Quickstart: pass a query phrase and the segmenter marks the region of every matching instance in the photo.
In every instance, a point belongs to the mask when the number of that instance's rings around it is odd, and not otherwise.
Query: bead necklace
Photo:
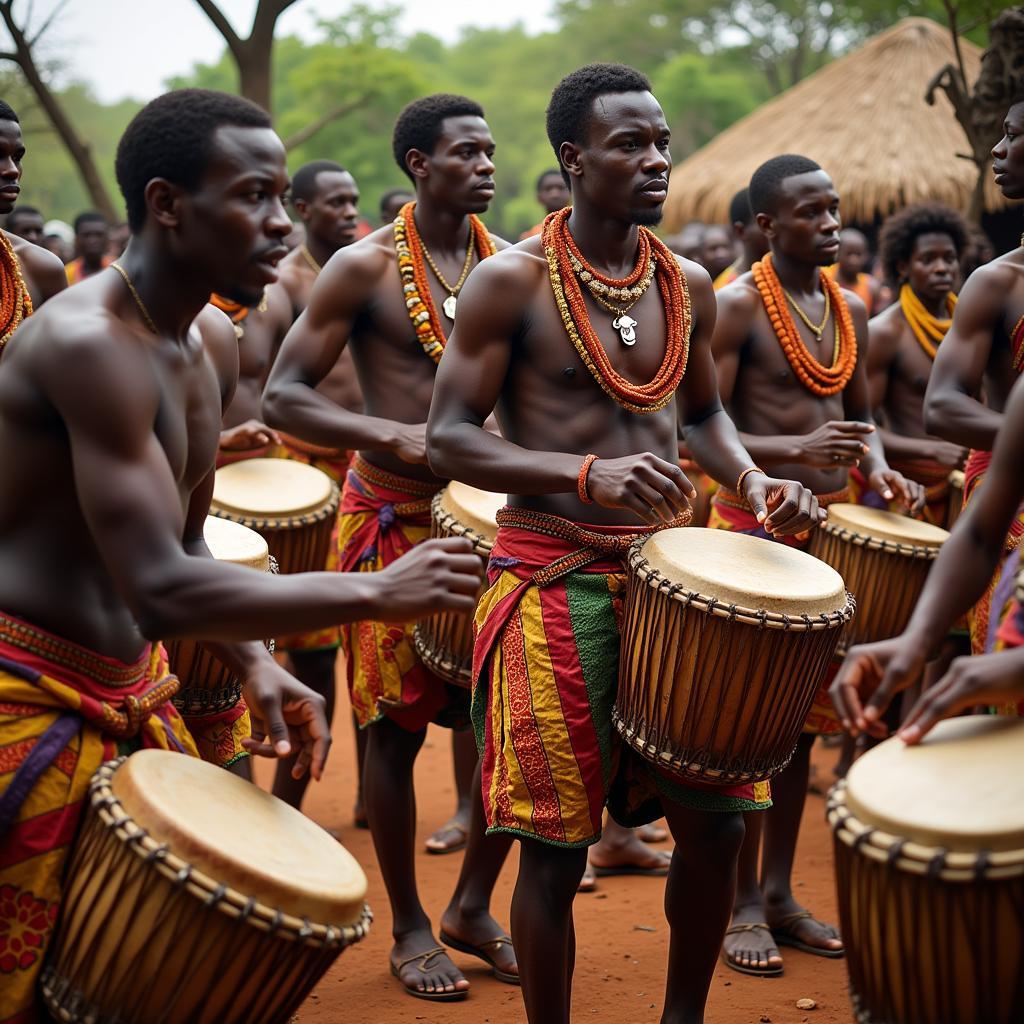
[[[635,329],[639,322],[626,315],[644,295],[654,279],[656,259],[651,253],[645,238],[640,245],[641,253],[636,267],[629,277],[620,282],[604,277],[584,264],[573,241],[569,250],[569,260],[575,274],[584,283],[594,300],[603,308],[614,315],[612,326],[617,330],[624,345],[631,346],[636,343]],[[633,286],[626,283],[634,278],[638,268],[641,272],[639,278]],[[628,301],[624,307],[615,305],[608,299]]]
[[[253,308],[264,314],[268,308],[268,290],[264,289],[260,301],[256,307],[250,307],[226,298],[215,293],[210,295],[210,303],[228,315],[231,320],[237,340],[241,341],[244,335],[244,328],[243,323]]]
[[[305,243],[302,243],[299,248],[300,253],[314,272],[318,275],[322,272],[322,267],[313,256]]]
[[[686,369],[692,320],[690,298],[685,277],[670,250],[645,227],[639,227],[640,249],[646,251],[650,260],[657,256],[655,275],[665,314],[667,328],[665,352],[661,365],[649,383],[635,385],[615,370],[591,323],[584,297],[570,257],[571,253],[592,276],[601,281],[602,276],[586,263],[573,242],[566,222],[572,210],[567,208],[550,215],[543,221],[542,242],[553,293],[566,333],[580,357],[602,390],[623,408],[636,413],[650,413],[665,408],[672,400]],[[640,262],[624,286],[632,287],[644,272]],[[624,282],[610,282],[621,289]]]
[[[946,300],[949,319],[940,319],[932,315],[925,307],[908,283],[904,283],[901,288],[899,299],[902,312],[916,339],[931,360],[935,359],[938,347],[951,326],[953,313],[958,297],[950,291]]]
[[[457,297],[469,273],[474,249],[474,233],[470,230],[468,239],[466,257],[459,277],[455,285],[449,284],[432,257],[425,244],[420,240],[423,255],[438,281],[449,294],[442,304],[442,309],[448,319],[454,321],[457,307]]]
[[[5,232],[0,231],[0,350],[2,350],[13,333],[23,320],[33,314],[33,304],[22,271],[20,263],[10,241]]]
[[[126,270],[118,262],[114,261],[110,265],[122,278],[135,302],[148,329],[155,334],[160,334],[149,312]]]

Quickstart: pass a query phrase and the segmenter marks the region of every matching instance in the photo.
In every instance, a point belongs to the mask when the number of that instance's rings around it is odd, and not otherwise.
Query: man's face
[[[121,223],[110,229],[109,238],[108,254],[113,258],[118,258],[124,251],[131,237],[130,226],[126,223]]]
[[[34,244],[41,245],[44,237],[44,221],[41,214],[31,213],[20,213],[16,209],[8,221],[7,229],[9,233],[16,235]]]
[[[468,213],[480,214],[486,211],[494,195],[495,189],[493,178],[495,143],[485,120],[479,116],[468,115],[444,119],[442,131],[432,154],[424,155],[424,166],[428,171],[427,177],[418,179],[430,194],[445,204]]]
[[[316,176],[314,198],[308,203],[297,201],[295,205],[306,226],[308,236],[315,238],[333,250],[349,245],[356,239],[358,228],[358,205],[360,194],[354,179],[350,173],[338,171],[323,171]]]
[[[569,191],[560,173],[548,174],[543,178],[537,191],[537,199],[547,213],[554,213],[570,204],[571,198]]]
[[[835,262],[839,251],[839,197],[829,176],[823,169],[788,177],[781,184],[776,213],[772,215],[758,214],[758,223],[770,241],[772,249],[796,261],[819,266],[828,266]]]
[[[722,226],[712,225],[705,230],[702,249],[701,262],[713,279],[723,272],[733,261],[735,257],[732,234]]]
[[[993,168],[996,184],[1008,199],[1024,199],[1024,101],[1013,105],[1008,112],[1004,124],[1004,136],[992,150]]]
[[[570,147],[578,154],[574,184],[589,201],[613,218],[634,224],[655,225],[660,222],[668,191],[668,182],[672,164],[669,151],[670,131],[659,103],[651,92],[635,92],[600,95],[593,102],[584,142]]]
[[[106,255],[109,244],[109,229],[105,221],[89,220],[81,224],[75,235],[75,246],[77,254],[87,260],[97,261]]]
[[[916,237],[911,258],[908,263],[899,265],[898,270],[901,280],[907,280],[914,292],[926,301],[938,301],[946,297],[954,287],[959,275],[959,259],[954,241],[948,234],[941,232],[929,232]]]
[[[870,255],[866,240],[857,232],[848,232],[841,232],[838,260],[843,273],[849,277],[853,277],[863,272],[869,261]]]
[[[382,224],[387,225],[392,224],[403,206],[416,198],[413,193],[400,192],[392,195],[383,206],[381,212]]]
[[[180,221],[175,234],[178,256],[202,270],[209,282],[208,290],[249,306],[258,303],[266,286],[278,279],[277,263],[288,253],[284,240],[293,228],[282,203],[289,185],[283,144],[271,128],[223,126],[215,133],[210,159],[196,192],[183,195]]]
[[[20,126],[16,121],[0,120],[0,214],[6,214],[11,212],[20,193],[20,181],[22,174],[22,163],[25,153]]]

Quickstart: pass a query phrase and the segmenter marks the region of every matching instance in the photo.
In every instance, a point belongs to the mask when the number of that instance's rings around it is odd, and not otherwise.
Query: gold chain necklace
[[[160,333],[157,328],[148,310],[127,272],[118,262],[114,261],[110,265],[121,277],[126,285],[138,308],[146,325],[151,332],[158,335]]]
[[[304,242],[299,246],[300,253],[314,272],[318,275],[322,272],[322,267],[313,256]]]
[[[596,279],[570,251],[568,255],[570,264],[575,274],[586,287],[592,299],[608,312],[614,314],[612,324],[614,329],[619,331],[622,342],[629,347],[635,344],[638,322],[627,314],[643,296],[653,281],[656,268],[656,256],[652,253],[642,277],[632,287],[620,287],[610,286]],[[615,306],[610,299],[628,300],[625,306]]]
[[[441,306],[447,318],[454,321],[457,305],[457,296],[469,274],[474,248],[474,233],[470,225],[466,258],[459,278],[454,286],[448,283],[431,256],[421,236],[420,244],[424,257],[442,287],[450,293]]]
[[[824,289],[824,296],[825,302],[823,319],[820,325],[814,324],[809,317],[796,302],[792,295],[787,290],[782,289],[783,293],[801,320],[815,335],[817,340],[820,342],[830,314],[830,300],[828,291]]]

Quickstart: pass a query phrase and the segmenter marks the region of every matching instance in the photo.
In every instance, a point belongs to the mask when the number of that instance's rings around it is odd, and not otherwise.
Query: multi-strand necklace
[[[567,222],[572,210],[568,208],[548,216],[544,221],[542,241],[554,297],[568,337],[597,383],[616,403],[632,412],[649,413],[665,408],[671,401],[686,369],[692,320],[690,298],[684,275],[670,250],[645,227],[639,227],[637,266],[627,278],[617,281],[601,274],[588,264],[571,237]],[[635,301],[629,289],[639,288],[648,268],[659,289],[667,326],[665,352],[660,366],[649,383],[634,384],[616,371],[592,325],[580,283],[583,273],[590,275],[584,284],[596,281],[610,290],[601,294],[601,298]],[[630,339],[623,338],[624,344],[635,342],[635,335]],[[614,325],[622,333],[622,323]],[[630,331],[637,325],[633,320]],[[583,271],[577,274],[576,265]]]
[[[20,263],[10,241],[4,232],[0,231],[0,351],[23,320],[32,314],[33,306],[30,294],[24,279]]]
[[[928,311],[908,283],[904,283],[901,288],[899,299],[902,312],[916,339],[930,359],[934,361],[938,347],[951,326],[953,313],[958,297],[952,292],[947,295],[946,302],[949,317],[945,319],[937,318]]]

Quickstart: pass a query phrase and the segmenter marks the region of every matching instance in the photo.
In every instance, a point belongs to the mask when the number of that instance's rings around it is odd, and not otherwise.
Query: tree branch
[[[30,47],[34,47],[41,38],[71,0],[61,0],[46,19],[42,25],[28,41]]]
[[[363,106],[369,98],[366,93],[358,98],[347,103],[338,105],[328,111],[303,128],[289,136],[284,142],[285,149],[289,151],[307,141],[328,125]]]
[[[195,0],[200,9],[205,13],[211,22],[224,39],[231,52],[237,57],[242,47],[242,41],[226,17],[213,0]]]

